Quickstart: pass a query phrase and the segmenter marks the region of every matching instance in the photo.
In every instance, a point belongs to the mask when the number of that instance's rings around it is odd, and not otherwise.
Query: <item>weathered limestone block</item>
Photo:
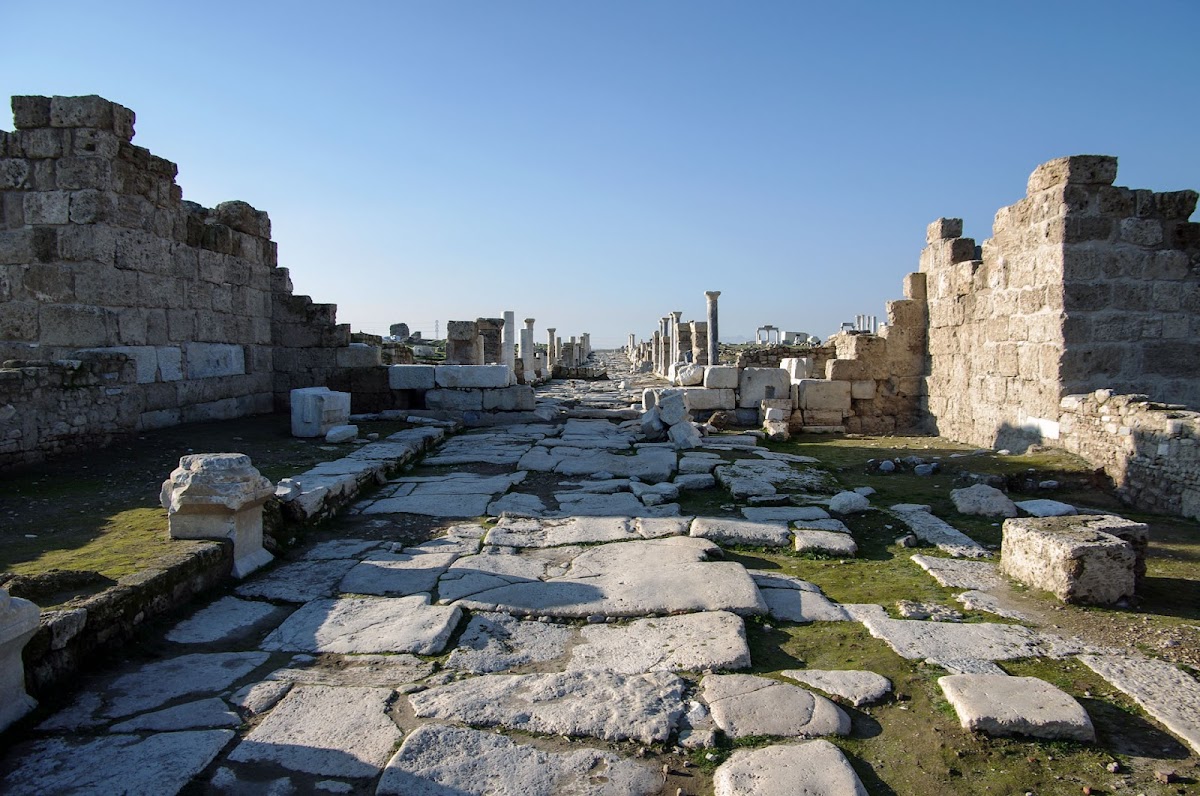
[[[677,380],[679,385],[683,387],[698,386],[703,383],[706,368],[702,365],[690,364],[683,364],[677,368]]]
[[[731,365],[710,365],[705,367],[703,385],[706,389],[736,389],[738,385],[738,367]]]
[[[788,372],[790,379],[794,381],[802,379],[811,378],[814,362],[812,357],[791,357],[781,359],[780,363],[780,367]]]
[[[511,374],[505,365],[437,365],[435,369],[436,386],[446,388],[476,389],[481,388],[501,388],[509,386]]]
[[[314,437],[323,436],[334,426],[347,424],[350,413],[350,393],[332,391],[325,387],[296,388],[290,392],[292,435],[298,437]]]
[[[877,386],[874,379],[865,379],[861,380],[856,380],[851,382],[851,398],[857,400],[872,400],[876,398],[877,392]]]
[[[211,378],[221,376],[241,375],[246,372],[245,365],[244,347],[240,345],[190,342],[184,348],[189,379]]]
[[[721,389],[692,388],[683,390],[685,403],[689,411],[732,410],[736,408],[736,395],[733,389]]]
[[[483,397],[484,391],[479,389],[435,389],[427,392],[425,398],[427,408],[460,411],[479,411],[483,409]]]
[[[390,388],[394,390],[406,389],[429,390],[435,388],[435,365],[426,365],[414,364],[410,365],[390,365],[388,372]]]
[[[833,380],[853,381],[870,378],[871,374],[867,365],[864,361],[849,359],[831,359],[826,362],[826,379]]]
[[[763,399],[786,398],[790,397],[790,386],[791,382],[788,372],[780,368],[758,368],[748,367],[741,371],[739,379],[739,392],[738,407],[758,409]]]
[[[851,383],[846,381],[831,381],[816,379],[801,379],[798,384],[797,395],[798,409],[810,410],[848,412],[851,407]]]
[[[1097,185],[1111,185],[1117,176],[1117,159],[1111,156],[1089,155],[1078,155],[1058,158],[1039,165],[1030,175],[1026,189],[1030,195],[1062,183]]]
[[[239,453],[186,455],[180,459],[179,466],[163,484],[160,495],[161,504],[168,512],[170,538],[195,539],[232,539],[234,547],[233,576],[242,578],[271,561],[273,557],[262,547],[262,505],[274,492],[274,486],[254,468],[249,457]]]
[[[927,226],[927,243],[932,244],[940,240],[958,238],[962,236],[963,228],[963,220],[958,218],[939,218]]]
[[[1111,605],[1135,593],[1137,555],[1131,543],[1105,532],[1091,528],[1084,517],[1010,518],[1004,522],[1000,569],[1003,573],[1031,587],[1051,592],[1064,602]]]
[[[374,367],[382,364],[382,353],[380,347],[364,343],[352,343],[348,346],[337,349],[336,358],[337,366],[346,368],[361,367]]]
[[[40,611],[31,601],[11,597],[7,591],[0,587],[0,732],[26,714],[36,706],[36,701],[26,693],[22,649],[38,628]]]
[[[452,320],[447,322],[446,335],[447,333],[446,361],[447,365],[483,365],[482,348],[480,344],[478,326],[475,321],[458,321]]]
[[[981,674],[958,674],[939,678],[938,682],[947,700],[954,708],[964,729],[994,736],[1022,735],[1055,740],[1066,739],[1088,743],[1096,741],[1094,727],[1085,709],[1070,695],[1039,678]]]
[[[533,411],[536,406],[536,399],[532,386],[526,385],[513,385],[506,388],[482,390],[482,408],[486,410],[509,411]]]

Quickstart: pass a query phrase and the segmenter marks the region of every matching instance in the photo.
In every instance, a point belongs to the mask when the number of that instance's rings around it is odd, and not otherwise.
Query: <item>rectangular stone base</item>
[[[1104,528],[1106,517],[1080,516],[1008,519],[1004,522],[1000,569],[1003,573],[1031,587],[1050,592],[1063,602],[1111,605],[1135,594],[1137,556],[1132,544],[1098,528]]]

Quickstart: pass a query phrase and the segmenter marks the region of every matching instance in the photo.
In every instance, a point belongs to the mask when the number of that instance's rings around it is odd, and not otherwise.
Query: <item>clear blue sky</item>
[[[567,336],[588,330],[597,345],[618,345],[632,331],[645,338],[668,310],[703,319],[705,290],[721,289],[722,338],[750,336],[761,323],[825,336],[857,313],[879,314],[917,264],[927,222],[944,215],[964,217],[967,234],[983,241],[997,209],[1022,198],[1029,171],[1047,159],[1080,152],[1119,155],[1118,185],[1159,190],[1200,188],[1199,2],[1192,0],[1124,2],[795,2],[623,1],[308,3],[305,2],[4,2],[1,94],[100,94],[137,111],[137,143],[179,164],[184,197],[208,206],[238,198],[270,213],[281,257],[299,292],[339,305],[339,320],[378,334],[399,320],[430,335],[434,322],[498,315],[509,308]]]

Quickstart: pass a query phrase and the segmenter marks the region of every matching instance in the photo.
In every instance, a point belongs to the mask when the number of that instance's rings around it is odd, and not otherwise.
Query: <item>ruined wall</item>
[[[0,131],[0,361],[47,361],[79,358],[81,349],[124,354],[134,362],[134,382],[122,388],[120,417],[127,431],[272,411],[274,395],[286,387],[322,384],[339,365],[339,351],[348,344],[349,329],[335,324],[332,305],[315,305],[305,297],[293,296],[286,272],[276,268],[276,246],[270,239],[270,218],[243,202],[225,202],[210,210],[182,200],[175,164],[132,144],[134,113],[99,97],[13,97],[14,132]],[[0,404],[0,466],[24,463],[113,434],[112,420],[96,421],[87,413],[65,433],[29,432],[30,415],[50,409],[48,381],[35,401],[8,400]],[[63,412],[78,399],[79,392],[62,393]]]
[[[919,268],[927,277],[929,331],[928,412],[939,434],[988,446],[1033,439],[1056,440],[1060,397],[1104,387],[1150,395],[1152,399],[1200,406],[1200,345],[1189,339],[1200,332],[1200,226],[1186,221],[1197,201],[1193,191],[1158,194],[1115,187],[1116,159],[1102,156],[1074,156],[1040,165],[1030,177],[1026,198],[997,212],[993,236],[977,255],[973,240],[961,237],[961,220],[943,218],[931,225]]]
[[[1200,413],[1148,401],[1143,395],[1114,395],[1110,390],[1098,390],[1091,393],[1065,396],[1060,403],[1061,446],[1100,467],[1113,479],[1119,495],[1130,503],[1144,509],[1200,519]]]

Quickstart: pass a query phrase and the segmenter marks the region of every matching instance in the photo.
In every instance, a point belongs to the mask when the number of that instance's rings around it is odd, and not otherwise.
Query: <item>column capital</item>
[[[721,294],[721,291],[705,291],[705,295],[707,299],[715,301]]]

